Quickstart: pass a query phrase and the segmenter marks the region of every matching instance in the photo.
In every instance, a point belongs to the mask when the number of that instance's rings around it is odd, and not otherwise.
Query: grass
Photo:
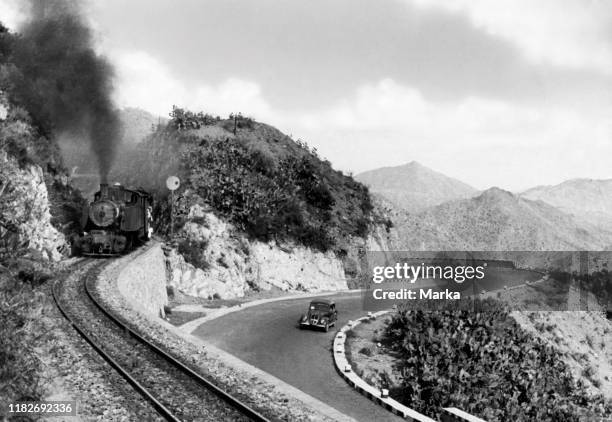
[[[38,323],[46,307],[50,306],[48,297],[44,292],[44,285],[49,279],[48,274],[35,266],[27,271],[21,271],[19,275],[15,275],[16,269],[9,270],[5,267],[0,267],[0,302],[2,306],[0,313],[2,321],[0,326],[0,402],[4,403],[21,400],[41,400],[44,394],[44,380],[41,376],[43,369],[41,362],[36,353],[36,348],[47,334]]]
[[[199,318],[206,316],[206,312],[191,312],[173,311],[170,313],[166,313],[167,318],[170,323],[176,326],[179,326],[186,323]]]
[[[178,243],[178,251],[184,258],[186,262],[193,265],[194,267],[199,268],[204,270],[209,268],[210,264],[204,259],[203,253],[207,246],[208,242],[204,240],[185,239]]]

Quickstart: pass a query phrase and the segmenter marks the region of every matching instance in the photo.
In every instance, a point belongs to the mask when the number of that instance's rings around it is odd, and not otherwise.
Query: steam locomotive
[[[150,194],[142,190],[128,189],[118,184],[112,186],[102,183],[99,191],[95,193],[93,202],[83,208],[81,224],[84,232],[73,243],[75,254],[80,254],[88,256],[116,256],[130,251],[150,238],[152,231],[151,224],[152,198]]]

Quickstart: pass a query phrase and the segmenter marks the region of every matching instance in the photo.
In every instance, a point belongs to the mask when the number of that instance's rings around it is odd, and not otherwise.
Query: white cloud
[[[554,143],[576,131],[601,135],[600,126],[587,115],[561,108],[549,107],[534,108],[480,97],[469,97],[458,102],[431,102],[424,98],[419,91],[411,87],[401,85],[390,79],[385,79],[375,84],[371,84],[360,87],[353,98],[344,100],[325,110],[301,117],[300,122],[303,127],[312,130],[334,129],[339,130],[362,131],[382,130],[408,134],[411,138],[448,141],[453,138],[460,147],[504,144],[511,140],[514,144],[539,142],[544,143]]]
[[[25,21],[26,17],[25,8],[27,5],[17,0],[0,0],[0,22],[1,22],[10,29],[14,31]]]
[[[115,90],[115,101],[120,107],[130,106],[139,107],[159,115],[167,115],[174,105],[187,108],[195,111],[203,111],[224,116],[232,112],[242,112],[259,119],[264,120],[270,117],[270,107],[262,97],[259,85],[255,83],[235,78],[228,78],[222,83],[216,86],[199,83],[190,85],[180,82],[172,73],[169,68],[154,57],[143,51],[119,51],[109,53],[116,68],[117,78]]]
[[[503,38],[515,44],[530,60],[575,68],[594,68],[606,73],[612,73],[612,34],[610,30],[612,23],[612,2],[604,0],[423,0],[408,0],[420,8],[435,8],[454,13],[466,14],[474,25],[493,35]]]
[[[317,146],[320,152],[341,168],[359,171],[382,166],[396,165],[415,160],[464,180],[480,188],[496,185],[512,190],[544,183],[557,183],[570,177],[612,177],[607,159],[612,155],[612,106],[596,115],[588,110],[577,110],[556,105],[533,107],[472,96],[459,102],[432,102],[423,97],[418,90],[387,79],[374,84],[362,86],[351,99],[346,99],[325,110],[282,120],[291,122],[292,131]]]
[[[551,105],[534,107],[479,97],[469,97],[457,102],[436,102],[428,100],[417,89],[386,79],[359,87],[353,95],[319,110],[301,111],[272,108],[257,83],[231,78],[218,85],[202,84],[187,85],[174,78],[171,71],[151,55],[141,52],[122,52],[113,55],[118,77],[116,100],[120,106],[136,106],[165,116],[174,104],[194,110],[223,115],[236,111],[243,112],[313,145],[338,168],[357,172],[382,166],[397,165],[416,160],[481,188],[495,185],[510,189],[518,189],[545,183],[556,183],[571,177],[612,178],[608,161],[612,153],[612,105],[595,113],[589,109]]]

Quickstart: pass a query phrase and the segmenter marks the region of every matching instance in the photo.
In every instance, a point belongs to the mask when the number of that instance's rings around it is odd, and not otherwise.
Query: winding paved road
[[[403,420],[362,396],[346,383],[335,370],[332,358],[331,347],[335,331],[331,330],[327,333],[321,331],[301,330],[297,328],[297,321],[300,315],[306,311],[310,298],[274,302],[250,308],[221,317],[198,327],[192,334],[200,337],[222,349],[296,387],[342,412],[361,421],[399,421]],[[361,293],[356,292],[324,297],[336,300],[339,315],[338,328],[347,323],[349,319],[355,319],[364,315]]]
[[[311,298],[300,298],[267,303],[231,313],[200,325],[193,334],[288,383],[335,408],[341,412],[361,421],[368,422],[403,420],[358,393],[335,371],[331,349],[335,328],[326,333],[322,331],[300,330],[297,326],[298,317],[306,311]],[[335,300],[337,304],[339,318],[337,328],[366,314],[361,292],[352,292],[325,296]],[[512,285],[522,283],[521,278],[536,279],[540,274],[524,271],[520,278],[515,276],[521,271],[514,272],[514,278],[503,274],[505,270],[499,272],[489,279],[485,286],[479,284],[475,286],[455,285],[455,289],[478,292],[485,287],[489,290],[503,288],[504,284]],[[443,286],[434,290],[441,290],[452,285],[442,282]]]

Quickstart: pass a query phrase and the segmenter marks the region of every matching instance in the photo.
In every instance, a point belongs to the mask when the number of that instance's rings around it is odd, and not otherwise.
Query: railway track
[[[105,261],[86,259],[81,264],[85,271],[82,277],[68,277],[63,283],[58,281],[53,286],[53,297],[61,312],[81,336],[140,394],[150,403],[165,421],[269,421],[267,418],[218,387],[140,335],[106,309],[96,297],[93,287],[97,277],[104,265]]]

